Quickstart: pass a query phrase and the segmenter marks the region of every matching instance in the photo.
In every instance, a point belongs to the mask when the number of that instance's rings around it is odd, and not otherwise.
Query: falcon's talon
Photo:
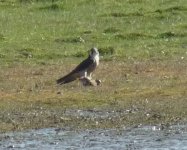
[[[83,78],[79,80],[82,82],[83,86],[99,86],[101,84],[101,80],[96,79],[96,80],[91,79],[87,78]]]

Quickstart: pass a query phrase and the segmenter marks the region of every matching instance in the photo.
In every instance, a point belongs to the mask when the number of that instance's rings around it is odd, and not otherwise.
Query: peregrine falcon
[[[92,73],[96,68],[99,64],[99,53],[97,48],[92,48],[90,51],[88,58],[83,61],[73,70],[68,74],[61,78],[56,81],[58,85],[59,84],[65,84],[73,81],[77,79],[81,79],[86,78],[91,80],[91,77]]]

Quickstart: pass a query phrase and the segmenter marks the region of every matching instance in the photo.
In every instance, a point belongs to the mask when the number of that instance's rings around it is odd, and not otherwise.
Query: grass
[[[186,99],[187,95],[186,91],[187,79],[187,43],[187,9],[185,0],[173,1],[175,0],[121,0],[115,1],[109,0],[93,1],[83,0],[75,1],[71,0],[65,1],[24,1],[8,0],[0,2],[0,74],[0,113],[1,111],[0,127],[1,131],[20,130],[34,128],[71,126],[79,128],[108,127],[118,127],[142,124],[171,123],[186,119]],[[55,86],[55,80],[69,71],[78,63],[86,57],[89,49],[94,46],[98,47],[101,55],[101,62],[99,67],[95,73],[94,77],[102,80],[102,85],[98,87],[92,87],[86,88],[81,86],[80,83],[76,82],[63,86]],[[98,109],[104,111],[114,110],[115,111],[132,109],[134,113],[130,113],[123,115],[118,118],[110,116],[113,119],[100,120],[93,120],[90,118],[81,118],[77,116],[66,116],[64,111],[70,109],[78,109],[91,110]],[[96,121],[100,124],[94,124]]]

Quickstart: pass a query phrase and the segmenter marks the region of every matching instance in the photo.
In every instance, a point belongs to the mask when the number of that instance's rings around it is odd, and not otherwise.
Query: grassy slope
[[[186,18],[187,8],[185,7],[186,1],[184,0],[176,1],[172,0],[168,1],[144,0],[122,1],[109,1],[105,0],[99,1],[91,1],[81,0],[77,2],[71,0],[53,4],[49,3],[19,4],[20,3],[11,4],[13,5],[1,3],[1,17],[0,15],[1,23],[0,25],[1,29],[1,46],[0,50],[2,59],[1,61],[7,62],[7,59],[12,62],[12,60],[21,61],[26,57],[32,56],[34,61],[53,59],[53,61],[60,59],[65,55],[75,56],[80,54],[84,55],[86,50],[93,46],[106,49],[111,46],[114,50],[116,55],[125,58],[131,57],[140,59],[143,58],[162,57],[166,55],[170,57],[174,55],[186,56],[186,43],[187,29]],[[85,42],[80,41],[81,37]]]
[[[113,127],[123,125],[132,125],[142,123],[164,123],[177,120],[182,118],[186,118],[186,103],[187,67],[187,4],[186,0],[181,0],[177,1],[173,0],[120,0],[116,1],[108,0],[81,0],[77,1],[69,0],[52,4],[51,2],[25,3],[13,2],[9,1],[0,3],[0,89],[1,87],[0,96],[1,101],[0,105],[1,117],[0,128],[5,131],[8,130],[50,126],[63,125],[66,121],[58,119],[63,116],[63,110],[68,108],[99,109],[123,109],[138,108],[137,113],[126,116],[122,116],[122,119],[106,120],[103,124],[101,121],[101,127],[106,126]],[[102,86],[97,88],[84,88],[76,82],[62,87],[56,87],[54,82],[61,74],[65,74],[87,55],[87,50],[93,46],[97,46],[103,56],[101,64],[97,71],[95,76],[103,81]],[[80,126],[85,124],[84,120],[76,120]],[[62,94],[56,94],[59,90]]]

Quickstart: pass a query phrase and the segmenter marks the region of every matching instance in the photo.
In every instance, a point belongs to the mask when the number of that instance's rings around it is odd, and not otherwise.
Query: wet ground
[[[106,129],[80,130],[76,131],[70,128],[49,128],[37,130],[33,130],[21,132],[12,132],[8,133],[0,134],[0,149],[4,150],[8,149],[21,150],[39,150],[37,149],[44,150],[62,149],[75,150],[79,149],[94,150],[98,150],[105,149],[109,150],[111,149],[122,150],[126,149],[131,150],[137,149],[148,150],[171,150],[169,149],[176,150],[187,150],[187,124],[179,124],[181,125],[164,126],[166,125],[150,126],[139,126],[131,128],[115,129]]]

